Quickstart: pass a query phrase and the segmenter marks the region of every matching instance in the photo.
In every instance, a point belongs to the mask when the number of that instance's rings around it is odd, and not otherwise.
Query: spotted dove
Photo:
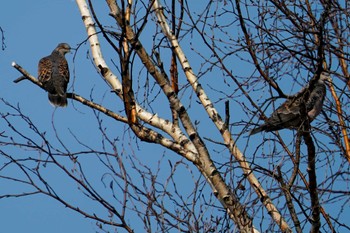
[[[302,125],[303,121],[302,112],[302,107],[301,107],[305,97],[305,94],[308,93],[308,97],[305,101],[305,108],[309,121],[310,122],[314,120],[320,112],[321,112],[326,93],[325,81],[330,80],[330,76],[327,72],[322,72],[319,78],[311,88],[310,84],[304,88],[292,98],[290,98],[286,101],[274,111],[270,117],[265,121],[265,123],[257,127],[250,131],[250,135],[258,133],[262,131],[270,132],[286,128],[294,129],[298,129]]]
[[[67,43],[60,43],[53,51],[49,56],[43,58],[39,61],[38,68],[38,77],[39,81],[43,84],[44,89],[48,92],[48,98],[51,104],[55,106],[63,107],[67,106],[67,100],[66,93],[67,87],[69,80],[69,70],[67,61],[65,58],[65,54],[69,52],[71,48]]]

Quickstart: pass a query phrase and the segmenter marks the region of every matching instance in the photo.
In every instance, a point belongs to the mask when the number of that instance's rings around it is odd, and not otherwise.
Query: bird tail
[[[48,98],[50,103],[54,106],[63,107],[67,106],[68,102],[67,104],[67,98],[65,93],[63,96],[58,94],[54,94],[48,93]]]
[[[265,130],[265,125],[260,126],[253,129],[249,132],[249,135],[253,135]]]

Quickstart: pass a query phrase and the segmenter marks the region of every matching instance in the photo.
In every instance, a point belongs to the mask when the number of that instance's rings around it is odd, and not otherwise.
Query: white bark
[[[88,6],[86,0],[75,0],[78,6],[86,29],[87,35],[89,39],[91,51],[93,58],[94,63],[96,67],[105,69],[108,72],[102,73],[104,78],[111,87],[111,88],[119,93],[119,97],[122,98],[122,85],[118,77],[110,70],[103,57],[99,41],[95,27],[95,24],[93,20]],[[172,124],[171,121],[160,118],[159,116],[149,112],[140,107],[138,103],[136,103],[137,114],[140,119],[145,122],[165,132],[169,135],[179,144],[183,142],[188,140],[186,136],[182,132],[179,127]],[[195,161],[197,152],[195,148],[192,143],[187,143],[185,149],[188,151],[185,155],[186,158],[191,161]],[[173,142],[164,138],[162,141],[162,145],[167,147]]]
[[[247,177],[251,185],[255,190],[258,196],[260,196],[264,201],[264,205],[269,213],[271,214],[274,219],[281,227],[281,229],[289,229],[288,223],[286,223],[276,207],[273,204],[271,200],[266,192],[263,188],[250,167],[243,154],[235,144],[230,133],[226,127],[225,129],[225,123],[222,119],[207,95],[198,81],[197,77],[194,73],[187,58],[174,34],[172,32],[168,23],[167,22],[162,9],[163,9],[158,0],[155,0],[153,4],[153,8],[158,19],[160,25],[164,34],[168,39],[174,49],[178,59],[180,63],[188,81],[191,85],[193,89],[196,93],[201,103],[204,107],[209,116],[218,129],[221,133],[225,143],[231,152],[231,153],[240,164],[240,166]]]

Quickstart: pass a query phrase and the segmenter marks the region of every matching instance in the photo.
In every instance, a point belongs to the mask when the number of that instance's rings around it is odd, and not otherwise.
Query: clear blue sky
[[[44,131],[52,132],[51,120],[54,109],[48,102],[46,93],[28,82],[24,81],[15,85],[12,81],[21,75],[11,66],[11,62],[15,61],[36,77],[38,60],[42,57],[49,55],[58,43],[67,42],[73,47],[84,40],[86,36],[85,30],[75,0],[36,0],[32,1],[20,0],[2,1],[0,11],[0,25],[5,33],[6,50],[0,52],[0,68],[1,72],[0,87],[1,96],[13,104],[19,103],[23,111]],[[28,232],[42,233],[47,232],[55,233],[70,232],[94,232],[97,228],[93,221],[84,218],[51,199],[41,195],[12,199],[0,199],[0,232],[9,232],[13,233]],[[55,123],[61,127],[65,125],[75,132],[81,132],[86,143],[92,143],[95,139],[89,132],[93,130],[88,126],[94,125],[92,117],[86,116],[92,112],[80,106],[76,106],[78,110],[74,110],[70,101],[69,107],[55,112]],[[90,62],[86,57],[87,46],[77,54],[77,59],[75,76],[80,76],[76,83],[76,91],[88,96],[92,86],[96,83],[101,82],[95,70],[91,67]],[[1,193],[19,190],[18,186],[0,179]],[[70,64],[71,80],[75,79],[72,63],[73,55],[68,53],[67,58]],[[64,180],[56,180],[59,185],[64,186]],[[74,192],[70,198],[74,199]]]

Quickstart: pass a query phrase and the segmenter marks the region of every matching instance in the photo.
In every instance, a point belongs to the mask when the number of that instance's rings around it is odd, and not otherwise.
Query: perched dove
[[[69,70],[67,61],[65,58],[65,54],[69,52],[71,48],[67,43],[60,43],[53,51],[49,56],[43,58],[39,61],[38,68],[38,80],[42,83],[45,90],[48,91],[48,96],[49,100],[52,105],[57,106],[63,107],[67,105],[66,91],[69,80]]]
[[[273,112],[271,116],[267,119],[265,123],[261,125],[250,131],[250,135],[258,133],[262,131],[270,132],[286,128],[296,129],[300,127],[303,119],[301,115],[301,105],[305,95],[305,93],[309,92],[309,96],[305,104],[306,111],[310,122],[314,120],[320,112],[321,112],[326,93],[325,81],[330,80],[330,75],[326,72],[322,72],[319,78],[313,86],[311,91],[309,86],[302,89],[294,98],[290,98],[286,101]]]

